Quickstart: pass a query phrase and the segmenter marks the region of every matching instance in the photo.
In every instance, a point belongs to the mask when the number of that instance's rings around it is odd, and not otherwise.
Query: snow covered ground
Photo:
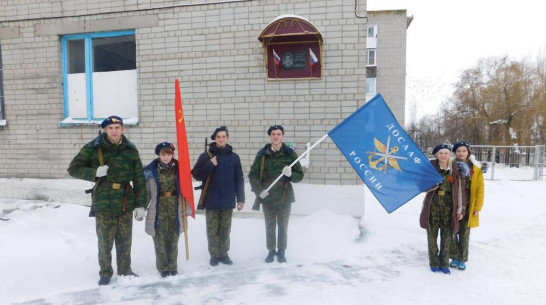
[[[295,210],[309,216],[295,215],[290,219],[287,264],[265,264],[262,260],[266,257],[264,225],[261,213],[251,213],[252,194],[248,194],[244,212],[234,212],[230,256],[234,262],[234,266],[209,267],[204,215],[198,214],[195,220],[189,219],[189,239],[190,261],[185,261],[183,236],[179,248],[179,276],[161,279],[156,270],[152,239],[144,233],[144,222],[134,222],[132,265],[139,278],[114,278],[110,286],[99,288],[96,239],[93,218],[87,217],[89,196],[81,192],[91,184],[76,180],[0,179],[0,218],[10,219],[0,222],[0,304],[315,304],[543,304],[546,293],[546,190],[544,181],[486,181],[486,200],[481,216],[481,227],[472,230],[469,260],[466,271],[452,270],[451,276],[430,272],[428,266],[426,234],[417,224],[423,196],[419,196],[391,214],[387,213],[363,186],[322,186],[297,184]],[[360,220],[348,215],[355,214],[365,201],[364,218]]]

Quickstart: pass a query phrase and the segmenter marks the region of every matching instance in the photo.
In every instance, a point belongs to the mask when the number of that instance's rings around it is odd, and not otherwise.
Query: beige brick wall
[[[406,10],[390,10],[386,11],[369,11],[368,16],[369,20],[368,25],[378,25],[377,36],[377,92],[382,94],[401,126],[404,126],[405,120],[405,92],[406,70],[406,60],[407,14]]]
[[[203,150],[204,141],[218,125],[227,125],[230,130],[230,142],[241,157],[246,175],[256,153],[268,140],[266,129],[274,123],[286,126],[286,141],[296,143],[301,155],[307,142],[315,142],[365,101],[365,20],[354,16],[354,0],[266,0],[200,5],[172,5],[214,1],[78,1],[19,1],[3,0],[0,16],[9,15],[8,22],[0,22],[0,28],[18,28],[18,37],[0,38],[3,55],[7,126],[0,130],[0,177],[65,178],[69,162],[82,146],[97,135],[98,126],[59,127],[58,123],[64,118],[60,35],[82,28],[91,33],[105,24],[104,20],[120,20],[111,30],[136,28],[139,111],[139,125],[126,127],[126,134],[139,148],[144,164],[154,159],[153,149],[158,142],[176,140],[173,115],[174,79],[180,79],[192,163]],[[257,38],[268,23],[278,15],[294,14],[310,20],[321,32],[324,40],[322,55],[323,75],[322,80],[267,81],[264,60],[264,50]],[[356,184],[359,179],[332,142],[328,139],[311,153],[311,168],[306,169],[306,182]],[[125,13],[106,13],[120,10],[133,10]],[[163,6],[172,6],[167,8],[148,9]]]

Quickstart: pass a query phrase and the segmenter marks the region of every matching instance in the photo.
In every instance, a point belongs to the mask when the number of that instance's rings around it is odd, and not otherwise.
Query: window
[[[376,66],[376,49],[367,49],[367,66]]]
[[[65,124],[99,122],[111,115],[116,115],[136,121],[138,116],[136,57],[136,47],[134,31],[81,34],[62,36],[64,91],[65,119],[61,124]]]
[[[367,37],[374,38],[375,38],[375,26],[368,26],[367,29]]]
[[[366,94],[369,95],[375,95],[376,93],[376,78],[367,78],[366,81]]]
[[[375,25],[370,25],[368,26],[367,27],[366,47],[366,48],[370,49],[374,49],[377,48],[377,43],[378,27]]]
[[[2,60],[1,43],[0,46],[0,126],[6,126],[5,107],[4,89],[3,86],[3,65]]]

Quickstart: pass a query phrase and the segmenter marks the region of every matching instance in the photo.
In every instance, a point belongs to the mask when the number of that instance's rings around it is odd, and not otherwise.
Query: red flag
[[[180,189],[183,197],[188,202],[192,209],[191,216],[195,219],[195,211],[193,191],[188,144],[184,119],[180,89],[178,79],[175,80],[175,104],[176,124],[178,152]]]

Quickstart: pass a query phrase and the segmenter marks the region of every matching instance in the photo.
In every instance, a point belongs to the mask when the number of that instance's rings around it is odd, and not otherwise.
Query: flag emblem
[[[309,62],[310,66],[312,66],[318,62],[318,58],[317,57],[314,53],[310,47],[309,49],[309,54],[310,54],[309,58]]]
[[[280,65],[281,61],[281,59],[279,55],[278,55],[274,49],[273,50],[273,58],[275,65],[278,65],[276,66]]]
[[[397,170],[402,171],[401,167],[399,165],[397,160],[407,160],[407,157],[398,156],[394,155],[399,151],[399,147],[395,146],[389,149],[390,140],[390,136],[387,137],[387,146],[374,137],[374,141],[375,147],[377,151],[369,152],[368,158],[370,167],[375,170],[380,171],[386,172],[389,167]],[[380,164],[383,163],[383,165]]]

